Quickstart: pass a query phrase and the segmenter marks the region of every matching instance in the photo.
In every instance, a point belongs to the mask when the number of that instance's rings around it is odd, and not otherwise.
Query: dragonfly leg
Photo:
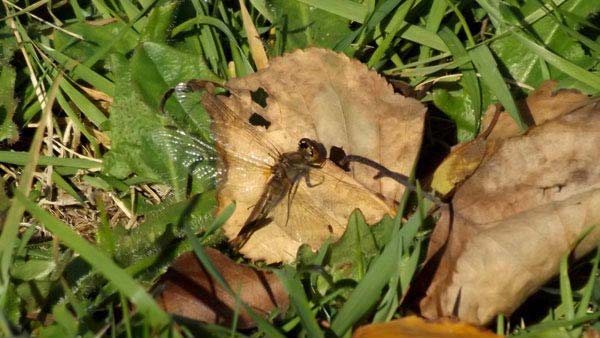
[[[296,193],[298,189],[300,180],[296,179],[298,180],[294,180],[294,182],[291,188],[288,192],[287,207],[287,212],[285,225],[286,227],[289,221],[291,210],[291,204]]]
[[[324,181],[324,177],[323,180],[321,182],[315,183],[311,182],[310,177],[310,171],[305,175],[304,179],[305,178],[306,185],[310,188],[315,187],[323,183]]]

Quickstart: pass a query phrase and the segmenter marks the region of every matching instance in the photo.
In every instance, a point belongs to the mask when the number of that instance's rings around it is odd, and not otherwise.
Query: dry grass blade
[[[263,69],[268,67],[268,58],[257,30],[247,9],[245,5],[245,0],[239,0],[242,18],[245,31],[246,31],[247,39],[253,59],[258,70]]]

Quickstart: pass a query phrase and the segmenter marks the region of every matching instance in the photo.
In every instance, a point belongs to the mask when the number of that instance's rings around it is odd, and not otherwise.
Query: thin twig
[[[78,158],[85,159],[91,161],[98,162],[96,163],[100,163],[104,162],[100,159],[95,158],[83,155],[73,150],[61,143],[55,140],[54,144],[62,150],[63,150],[69,153],[69,154]]]

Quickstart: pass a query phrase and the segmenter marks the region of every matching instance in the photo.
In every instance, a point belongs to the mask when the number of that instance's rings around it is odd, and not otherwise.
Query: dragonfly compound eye
[[[309,158],[311,162],[316,163],[322,163],[325,161],[327,152],[322,144],[316,141],[306,138],[302,138],[299,142],[299,150],[305,153]]]
[[[299,142],[298,144],[299,150],[304,150],[310,147],[309,144],[309,139],[305,138],[302,138]]]

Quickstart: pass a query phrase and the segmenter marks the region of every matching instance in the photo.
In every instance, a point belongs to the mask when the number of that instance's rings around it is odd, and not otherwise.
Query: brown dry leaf
[[[575,90],[563,89],[553,91],[559,81],[549,80],[543,83],[523,101],[518,104],[519,111],[526,116],[523,117],[532,121],[533,125],[540,125],[548,121],[587,105],[595,99],[586,96]],[[489,140],[502,139],[519,135],[521,131],[508,114],[502,114],[487,139]],[[492,120],[493,114],[487,114],[482,122],[482,130],[486,129]]]
[[[589,328],[583,333],[582,338],[600,338],[600,332],[598,331],[594,328]]]
[[[328,149],[334,145],[342,148],[348,153],[362,155],[379,162],[398,172],[410,173],[417,157],[421,139],[425,109],[419,102],[394,93],[391,87],[377,74],[358,62],[328,50],[313,49],[296,52],[271,60],[269,67],[245,78],[232,80],[226,85],[232,95],[228,97],[219,96],[244,122],[254,113],[258,113],[272,123],[266,131],[263,126],[254,128],[263,142],[273,144],[282,152],[296,151],[301,138],[311,138],[323,143]],[[349,216],[355,208],[359,208],[369,223],[377,222],[384,214],[393,212],[391,205],[375,195],[373,191],[391,198],[399,197],[403,189],[394,182],[374,180],[375,171],[362,167],[354,167],[354,178],[328,161],[324,168],[311,170],[311,181],[319,183],[310,189],[302,180],[292,202],[289,222],[287,218],[287,208],[277,208],[273,214],[273,221],[253,234],[240,251],[248,258],[268,262],[293,261],[299,246],[305,243],[316,249],[328,238],[338,238],[343,233]],[[265,186],[266,177],[249,177],[244,173],[231,170],[225,183],[219,192],[219,206],[224,209],[232,200],[237,203],[236,211],[223,228],[228,238],[234,238],[242,227],[263,189],[240,189],[241,186]],[[258,149],[257,143],[236,129],[221,131],[229,148],[240,154],[268,153],[268,149]],[[252,100],[252,91],[259,91],[260,87],[268,96],[264,107]],[[319,172],[329,179],[318,179]],[[213,119],[220,117],[215,112]],[[236,160],[228,157],[227,162]]]
[[[493,152],[493,142],[487,143],[490,141],[504,139],[522,134],[518,126],[508,114],[501,114],[493,127],[490,134],[482,139],[478,137],[473,141],[456,146],[451,153],[438,168],[434,174],[431,184],[431,188],[444,196],[448,194],[475,171],[486,155]],[[579,108],[589,103],[591,99],[581,95],[578,91],[564,89],[556,91],[552,90],[559,82],[549,80],[544,82],[525,100],[519,103],[519,110],[526,120],[531,120],[534,125],[539,125],[549,120]],[[487,130],[493,119],[496,107],[492,104],[486,112],[481,129]]]
[[[230,325],[235,313],[236,299],[221,287],[219,283],[212,279],[193,253],[189,252],[182,255],[175,261],[159,283],[160,293],[157,297],[159,304],[169,313],[213,324]],[[210,248],[205,249],[211,260],[234,291],[239,293],[240,300],[251,307],[258,314],[264,316],[278,309],[284,311],[288,306],[289,302],[287,293],[278,278],[272,273],[237,264],[217,250]],[[255,323],[245,310],[239,306],[238,329],[244,329],[254,327]]]
[[[502,338],[490,331],[486,331],[463,322],[457,322],[446,319],[433,322],[426,321],[416,316],[411,316],[385,323],[370,324],[359,328],[352,337],[355,338]]]
[[[227,85],[242,105],[243,111],[250,115],[254,111],[273,123],[267,131],[267,138],[282,133],[287,135],[290,149],[296,147],[297,140],[306,137],[320,141],[328,150],[332,146],[342,147],[347,154],[361,155],[380,163],[390,170],[409,175],[413,168],[420,149],[426,108],[419,101],[394,93],[393,88],[378,74],[356,60],[352,60],[343,54],[324,49],[311,48],[298,51],[270,60],[269,68],[246,77],[231,80]],[[373,180],[376,170],[357,165],[353,170],[353,177],[362,184],[392,200],[398,200],[405,189],[392,180]],[[251,92],[260,88],[265,91],[268,96],[265,108],[252,101]]]
[[[544,122],[518,137],[516,129],[510,130],[509,124],[500,121],[488,139],[486,147],[486,156],[473,175],[458,188],[453,200],[453,216],[445,212],[433,233],[427,256],[430,264],[438,264],[424,299],[420,303],[422,314],[429,319],[455,315],[463,321],[484,325],[500,313],[509,315],[530,295],[557,273],[561,257],[574,249],[575,258],[580,257],[594,248],[600,238],[600,227],[595,228],[581,243],[576,242],[584,232],[600,222],[600,167],[596,164],[600,151],[600,101],[567,90],[552,94],[545,85],[541,90],[528,99],[527,104],[535,120]],[[559,114],[547,107],[555,107]]]

